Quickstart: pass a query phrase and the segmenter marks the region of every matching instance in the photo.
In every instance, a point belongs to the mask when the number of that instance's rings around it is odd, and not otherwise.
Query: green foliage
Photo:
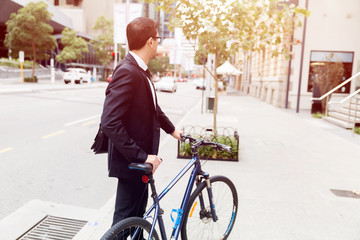
[[[215,80],[214,123],[215,134],[216,134],[217,94],[217,80],[216,70],[222,58],[225,59],[240,49],[251,53],[251,52],[263,50],[267,47],[273,51],[271,55],[285,54],[289,55],[287,46],[288,38],[293,32],[293,24],[294,16],[308,12],[299,9],[293,5],[279,4],[280,0],[249,0],[237,1],[221,0],[213,1],[209,0],[205,1],[189,0],[147,0],[148,2],[161,3],[160,8],[165,12],[170,14],[170,23],[169,27],[181,27],[186,39],[197,40],[197,49],[198,61],[209,54],[215,54],[215,64],[214,62],[215,73],[207,69],[210,74]]]
[[[106,65],[110,63],[112,59],[111,53],[113,50],[114,43],[113,40],[113,20],[111,19],[107,19],[103,16],[99,16],[96,21],[95,26],[94,24],[93,29],[97,31],[99,33],[97,37],[93,40],[90,42],[93,46],[95,50],[95,54],[101,63],[101,64]]]
[[[57,44],[55,38],[51,35],[53,32],[53,28],[47,23],[51,20],[51,15],[47,10],[47,4],[41,1],[39,2],[30,2],[24,7],[19,9],[17,13],[12,13],[9,20],[6,23],[7,29],[7,33],[4,41],[5,47],[10,48],[15,55],[12,57],[17,57],[19,51],[24,51],[25,57],[33,59],[33,71],[32,76],[34,76],[35,70],[35,63],[37,59],[47,59],[50,57],[47,53],[55,48]]]
[[[6,58],[1,58],[0,61],[0,66],[5,66],[15,68],[21,68],[21,65],[19,61],[17,60],[10,60]],[[31,69],[33,64],[33,62],[31,61],[25,60],[23,64],[23,68],[26,69]],[[35,66],[39,65],[36,62]]]
[[[297,7],[293,4],[285,4],[278,0],[259,1],[249,0],[242,1],[235,1],[232,5],[232,9],[229,15],[233,17],[234,31],[232,32],[236,37],[235,48],[239,48],[249,52],[261,51],[265,49],[269,51],[273,57],[281,54],[288,58],[290,57],[289,46],[298,42],[290,42],[290,38],[293,33],[295,28],[301,26],[300,15],[308,16],[311,13],[305,9]]]
[[[190,144],[186,143],[181,143],[180,146],[180,155],[182,156],[191,157],[192,155],[191,148]]]
[[[223,151],[217,151],[213,148],[208,146],[203,146],[199,148],[198,152],[201,159],[237,159],[238,153],[238,142],[236,138],[232,136],[233,137],[225,136],[211,136],[209,140],[215,142],[216,142],[227,145],[232,147],[232,149],[233,153],[231,154],[227,152]],[[191,148],[190,144],[186,143],[181,143],[180,146],[179,151],[179,155],[182,156],[187,157],[191,157],[192,155]],[[198,136],[194,136],[192,137],[198,138]]]
[[[360,127],[356,127],[354,130],[354,131],[356,134],[360,134]]]
[[[156,72],[162,73],[166,72],[169,69],[174,69],[174,65],[169,63],[169,58],[168,56],[164,56],[160,58],[156,57],[152,59],[150,59],[148,66],[151,73],[158,73]]]
[[[24,82],[30,82],[37,83],[38,81],[37,77],[35,76],[31,76],[33,77],[28,77],[24,78]]]
[[[319,112],[316,113],[312,114],[312,117],[322,119],[322,117],[325,115]]]
[[[79,60],[83,58],[83,53],[88,52],[89,52],[88,48],[87,43],[84,39],[80,37],[76,37],[76,32],[67,28],[66,28],[62,31],[62,35],[61,42],[64,46],[63,49],[60,54],[56,56],[56,60],[62,63],[66,63],[68,61],[75,60]]]
[[[170,14],[170,27],[181,27],[187,39],[191,39],[198,40],[198,54],[207,56],[208,53],[217,54],[226,58],[227,56],[240,48],[246,51],[259,51],[268,46],[274,55],[282,54],[287,55],[289,54],[287,46],[295,43],[289,43],[289,37],[294,32],[293,23],[295,27],[302,26],[298,16],[309,16],[310,11],[297,7],[293,4],[285,4],[278,0],[254,0],[232,1],[223,0],[213,1],[165,0],[146,0],[149,2],[160,2],[162,10]],[[176,8],[173,7],[176,2]]]
[[[150,72],[153,73],[162,72],[163,67],[158,57],[156,57],[152,59],[151,58],[148,65],[149,69]]]

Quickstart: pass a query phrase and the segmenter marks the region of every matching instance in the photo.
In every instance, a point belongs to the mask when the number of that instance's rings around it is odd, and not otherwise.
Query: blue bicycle
[[[158,224],[162,240],[167,240],[163,219],[163,210],[161,210],[159,202],[189,169],[193,167],[190,177],[182,202],[181,207],[172,211],[171,215],[174,225],[172,230],[171,239],[178,239],[181,232],[181,240],[220,239],[227,239],[234,225],[237,213],[238,203],[238,198],[236,189],[234,185],[227,177],[221,176],[211,176],[202,170],[198,150],[201,146],[208,146],[213,148],[231,153],[231,147],[218,143],[183,135],[181,141],[187,141],[191,146],[192,154],[192,158],[187,164],[164,190],[157,196],[154,181],[152,174],[152,165],[147,163],[139,164],[130,164],[129,169],[139,170],[144,172],[143,180],[147,181],[150,185],[151,190],[154,203],[146,213],[143,218],[137,217],[131,217],[123,220],[116,224],[104,234],[101,240],[111,240],[134,239],[138,240],[149,239],[160,240],[159,236],[155,228],[157,222]],[[192,192],[194,184],[196,184],[196,189]],[[151,224],[147,219],[152,219]]]

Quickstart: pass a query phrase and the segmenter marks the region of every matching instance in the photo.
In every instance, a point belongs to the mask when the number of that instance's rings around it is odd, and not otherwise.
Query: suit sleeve
[[[161,109],[159,105],[157,105],[158,117],[160,124],[161,127],[166,133],[171,134],[175,129],[174,125],[172,123],[169,119]]]
[[[130,107],[132,99],[135,94],[137,82],[133,78],[134,73],[129,68],[123,67],[120,71],[116,71],[115,74],[106,91],[106,96],[103,111],[101,118],[102,130],[106,134],[117,149],[129,162],[145,162],[147,158],[147,153],[137,145],[133,139],[128,134],[125,127],[124,122],[125,117]]]

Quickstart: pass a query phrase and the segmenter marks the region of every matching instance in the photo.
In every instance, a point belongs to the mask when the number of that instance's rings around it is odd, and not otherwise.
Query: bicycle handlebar
[[[232,147],[228,146],[229,145],[222,144],[215,142],[213,142],[199,138],[198,140],[190,135],[185,135],[181,134],[181,138],[180,141],[190,143],[197,148],[201,146],[209,146],[215,148],[218,152],[218,150],[222,150],[227,152],[232,153]]]

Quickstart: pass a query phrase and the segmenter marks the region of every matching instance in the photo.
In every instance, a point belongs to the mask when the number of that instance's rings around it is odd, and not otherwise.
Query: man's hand
[[[156,155],[148,155],[147,160],[144,162],[152,164],[153,166],[152,174],[154,174],[159,165],[161,164],[162,160]]]
[[[183,134],[183,131],[180,131],[175,129],[171,134],[173,137],[179,140],[181,139],[181,136],[179,135]]]

